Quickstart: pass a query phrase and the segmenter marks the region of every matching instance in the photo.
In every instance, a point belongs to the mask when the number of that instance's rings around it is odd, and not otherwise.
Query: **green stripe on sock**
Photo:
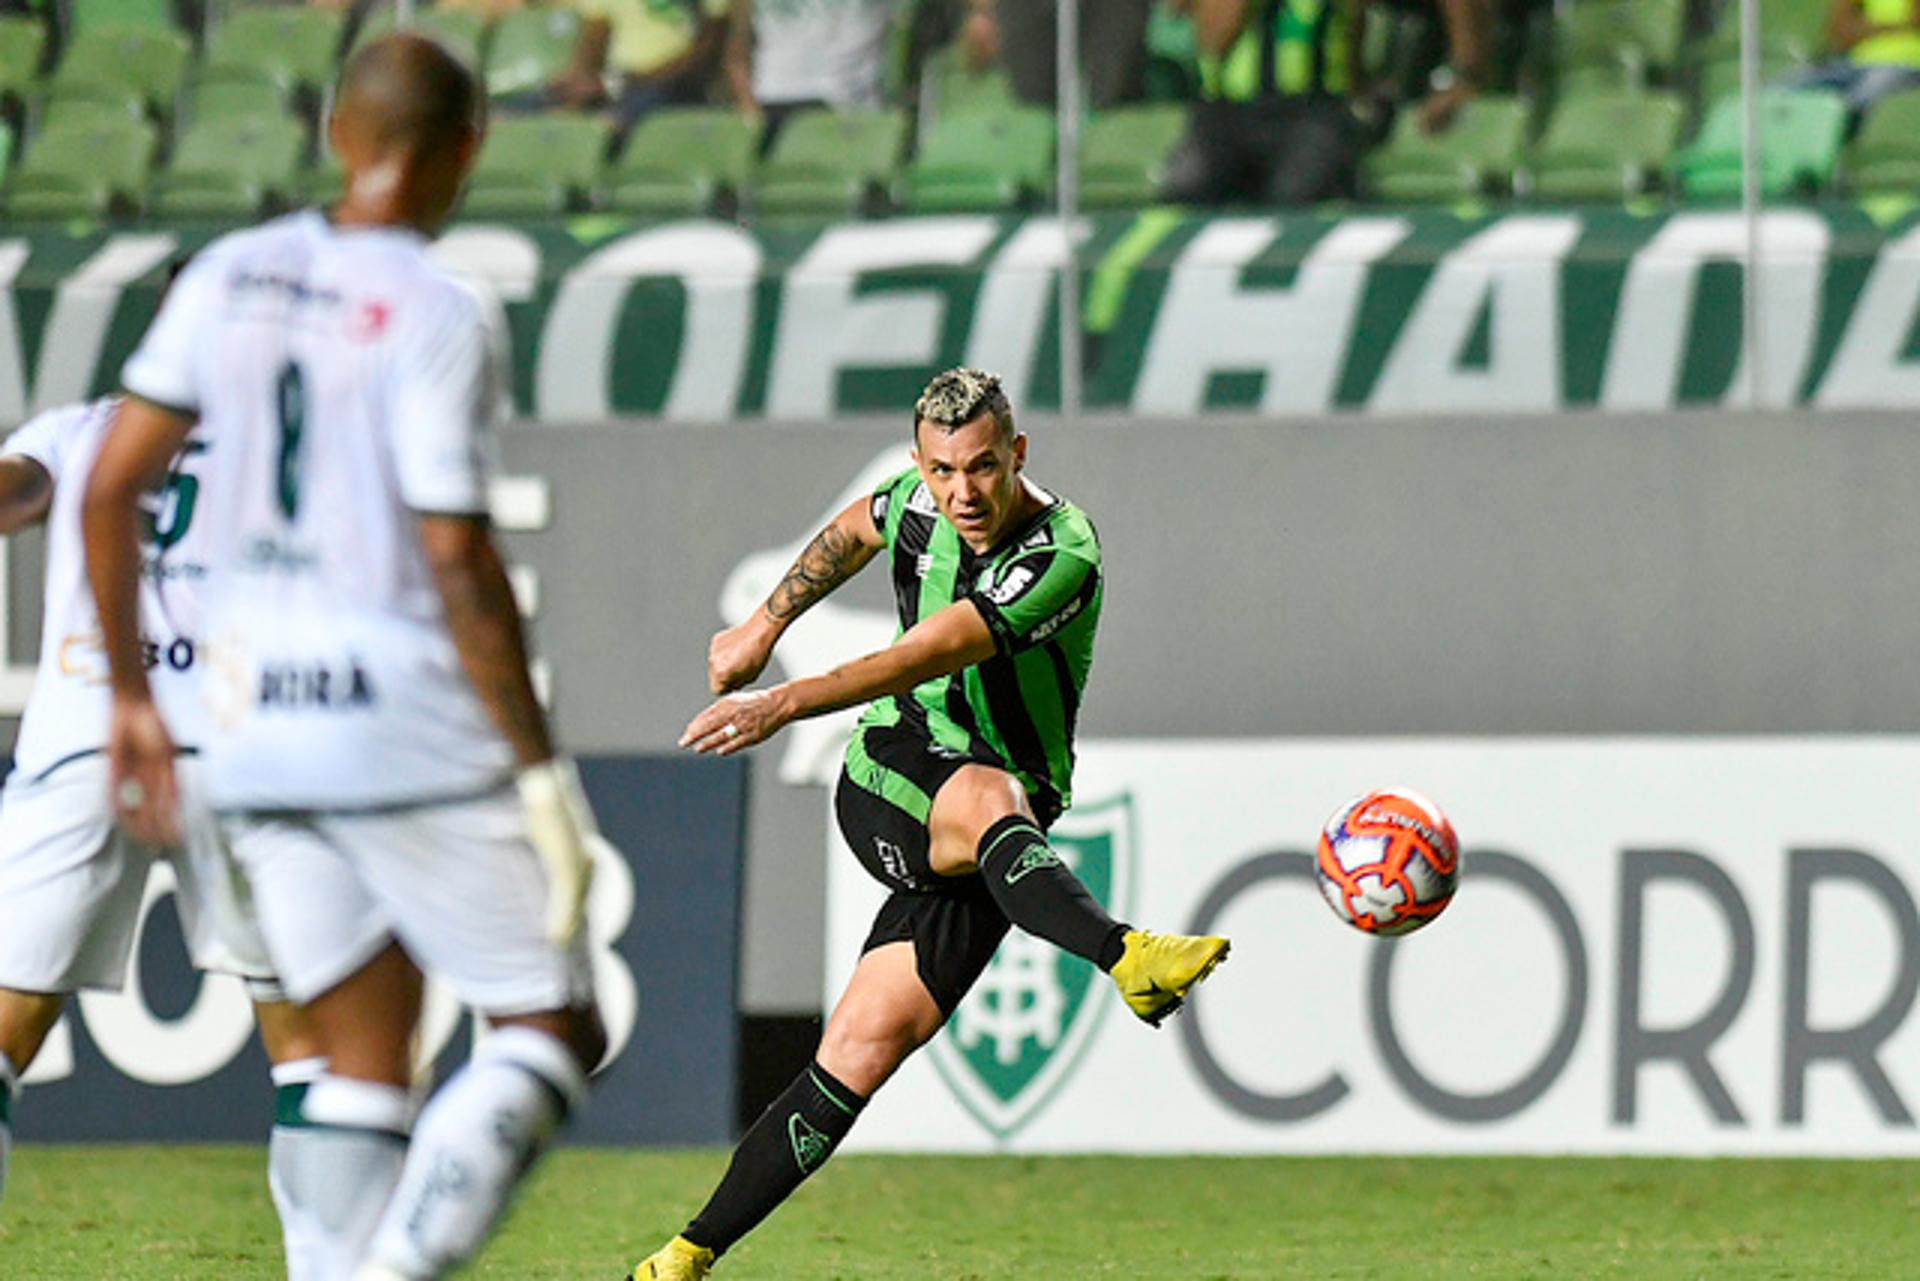
[[[314,1125],[305,1116],[303,1106],[311,1083],[301,1082],[276,1087],[274,1093],[274,1126],[284,1128],[309,1129]]]
[[[841,1110],[849,1116],[857,1116],[857,1110],[842,1100],[823,1082],[818,1074],[809,1068],[808,1073],[813,1083],[820,1093]]]

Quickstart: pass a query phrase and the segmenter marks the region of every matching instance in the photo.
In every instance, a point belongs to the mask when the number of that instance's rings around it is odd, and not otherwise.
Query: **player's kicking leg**
[[[1003,771],[976,764],[961,768],[938,789],[929,816],[929,861],[934,872],[949,877],[978,872],[985,889],[1012,924],[1089,961],[1111,976],[1126,1003],[1140,1019],[1156,1026],[1183,1004],[1187,992],[1226,958],[1230,945],[1224,937],[1148,933],[1120,925],[1101,907],[1048,842],[1018,781]]]

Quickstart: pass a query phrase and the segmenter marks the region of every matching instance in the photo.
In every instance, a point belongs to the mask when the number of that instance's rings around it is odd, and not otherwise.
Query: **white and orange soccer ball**
[[[1319,839],[1316,862],[1318,882],[1326,900],[1340,918],[1365,933],[1387,936],[1409,933],[1425,925],[1441,913],[1454,896],[1461,868],[1457,838],[1448,817],[1429,799],[1405,788],[1384,788],[1365,794],[1339,808],[1326,823]]]

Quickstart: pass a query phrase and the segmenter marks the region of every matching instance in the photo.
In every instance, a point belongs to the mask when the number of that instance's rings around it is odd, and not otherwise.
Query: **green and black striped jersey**
[[[992,551],[977,556],[942,515],[916,470],[909,469],[882,485],[871,498],[872,519],[885,540],[901,633],[949,604],[968,599],[977,607],[996,640],[996,656],[955,674],[923,683],[907,695],[883,697],[868,708],[861,727],[904,726],[925,735],[933,749],[1004,768],[1020,779],[1045,823],[1070,805],[1075,723],[1090,669],[1103,592],[1100,553],[1095,529],[1083,511],[1056,497]]]

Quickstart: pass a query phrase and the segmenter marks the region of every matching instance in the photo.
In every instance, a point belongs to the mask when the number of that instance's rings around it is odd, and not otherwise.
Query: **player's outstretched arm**
[[[50,508],[53,491],[52,479],[45,467],[33,458],[16,454],[0,457],[0,535],[9,535],[27,527],[44,521]]]
[[[146,844],[175,845],[179,838],[177,799],[173,774],[173,743],[153,702],[139,642],[137,508],[139,498],[163,479],[168,465],[186,441],[193,419],[129,396],[121,404],[91,472],[81,512],[85,557],[111,674],[113,709],[108,748],[115,802],[127,831]]]
[[[791,721],[816,716],[892,694],[904,694],[925,681],[950,674],[985,661],[996,653],[996,642],[978,607],[970,601],[959,601],[922,620],[886,649],[863,656],[820,676],[801,678],[766,690],[732,695],[718,700],[689,723],[679,743],[696,751],[728,755],[767,738]]]
[[[850,504],[811,540],[761,607],[739,624],[715,634],[709,648],[709,682],[712,693],[722,694],[750,683],[760,675],[785,627],[863,568],[885,544],[872,519],[869,500],[863,497]]]

